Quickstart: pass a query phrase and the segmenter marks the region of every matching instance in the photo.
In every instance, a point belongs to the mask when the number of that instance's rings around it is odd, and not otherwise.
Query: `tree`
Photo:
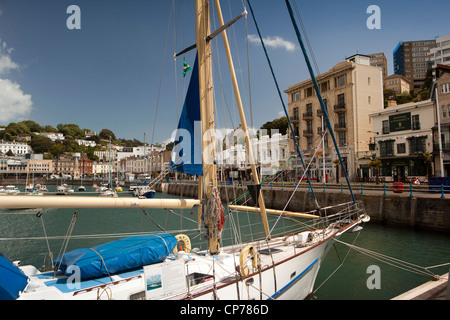
[[[172,151],[174,146],[174,142],[170,142],[166,144],[166,150]]]
[[[379,184],[379,168],[381,165],[381,160],[375,158],[375,155],[373,155],[372,158],[372,160],[368,162],[368,165],[375,171],[376,177],[376,184]]]
[[[42,153],[49,152],[51,147],[53,144],[52,140],[46,137],[37,135],[31,138],[31,146],[36,153]]]
[[[58,127],[58,132],[63,133],[65,137],[66,136],[71,136],[75,139],[80,138],[84,138],[84,132],[80,129],[78,125],[74,124],[58,124],[57,129]]]
[[[26,120],[18,123],[24,125],[28,128],[30,132],[41,132],[42,130],[42,126],[34,121],[30,120]]]
[[[430,153],[430,152],[426,151],[428,152],[424,152],[423,155],[425,159],[424,162],[427,168],[427,173],[428,177],[431,177],[432,175],[432,157]]]
[[[262,129],[266,129],[269,136],[271,136],[271,130],[276,129],[278,130],[280,134],[285,135],[287,131],[289,125],[288,122],[287,117],[280,117],[282,118],[275,119],[272,121],[267,122],[260,128]]]
[[[102,129],[99,134],[99,135],[101,139],[105,139],[108,140],[111,136],[111,140],[116,140],[116,138],[114,134],[111,130],[107,129]]]
[[[43,127],[42,131],[45,132],[57,132],[57,129],[49,125],[45,125],[47,126]]]

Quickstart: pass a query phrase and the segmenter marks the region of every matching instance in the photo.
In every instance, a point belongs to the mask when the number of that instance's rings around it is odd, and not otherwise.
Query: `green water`
[[[325,300],[362,299],[390,299],[431,279],[424,276],[414,274],[390,266],[352,250],[348,254],[348,247],[337,243],[330,251],[321,268],[316,283],[318,287],[341,263],[342,259],[347,258],[341,268],[317,291],[311,299]],[[180,230],[189,235],[194,247],[206,248],[197,230],[197,210],[177,210],[173,213],[166,210],[146,210],[147,216],[139,209],[83,209],[78,211],[76,223],[67,250],[90,247],[117,239],[109,236],[98,238],[94,235],[124,234],[119,237],[124,237],[128,233],[166,231],[171,231],[176,234]],[[0,214],[0,252],[11,260],[21,260],[23,265],[30,264],[40,268],[44,263],[48,250],[43,231],[42,221],[49,239],[49,246],[55,257],[59,253],[75,209],[52,209],[43,212],[42,219],[33,214],[17,214],[18,212],[6,211],[13,214]],[[360,233],[344,234],[340,240],[415,264],[426,267],[450,262],[450,234],[415,230],[391,227],[368,223]],[[255,239],[263,237],[263,228],[258,214],[245,214],[234,220],[241,229],[242,242],[252,240],[252,234]],[[380,268],[380,289],[368,289],[366,282],[370,275],[367,270],[373,264]],[[231,244],[233,240],[228,219],[223,232],[223,245]],[[280,220],[278,231],[292,231],[293,224],[288,220]],[[438,275],[448,272],[449,266],[433,269]],[[269,215],[269,225],[273,226],[277,217]],[[72,196],[87,195],[98,196],[94,193],[77,193]],[[156,197],[177,198],[166,194],[157,194]],[[92,235],[92,237],[77,238],[78,235]],[[130,196],[127,192],[120,196]],[[25,236],[28,239],[17,239]],[[49,266],[48,258],[45,265]],[[30,237],[42,238],[36,240]],[[62,238],[50,239],[57,236]]]

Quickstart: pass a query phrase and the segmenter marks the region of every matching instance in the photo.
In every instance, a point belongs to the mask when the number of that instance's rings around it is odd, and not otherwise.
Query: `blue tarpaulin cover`
[[[0,300],[14,300],[18,298],[20,291],[23,291],[26,286],[28,282],[28,277],[17,267],[13,264],[6,258],[0,254]]]
[[[74,273],[74,268],[67,269],[72,265],[79,268],[81,280],[85,280],[105,276],[159,262],[163,261],[172,251],[175,248],[177,241],[173,235],[162,233],[154,235],[136,236],[130,237],[99,245],[95,247],[78,249],[71,251],[60,256],[55,260],[54,265],[57,266],[61,263],[58,269],[64,272],[69,276]]]

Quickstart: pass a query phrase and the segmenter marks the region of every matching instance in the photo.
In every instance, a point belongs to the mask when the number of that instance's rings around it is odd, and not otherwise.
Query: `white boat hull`
[[[164,262],[146,266],[142,269],[126,272],[108,277],[75,283],[70,277],[64,276],[53,277],[53,272],[40,274],[33,266],[21,267],[22,271],[30,277],[30,283],[18,299],[25,300],[34,300],[49,299],[54,300],[73,299],[77,300],[100,299],[107,299],[126,300],[130,299],[209,300],[215,299],[228,300],[247,300],[251,299],[262,300],[301,300],[307,298],[313,290],[314,284],[322,262],[333,243],[333,239],[360,222],[356,222],[343,229],[328,230],[326,236],[300,248],[289,239],[298,236],[280,237],[269,241],[270,248],[277,251],[271,254],[260,254],[261,270],[252,270],[245,278],[236,271],[236,267],[239,263],[239,255],[241,247],[231,246],[223,248],[220,255],[213,257],[205,252],[196,254],[180,252],[177,256],[171,255]],[[175,286],[172,279],[170,292],[163,287],[156,290],[149,290],[147,286],[146,268],[150,268],[150,274],[159,273],[164,276],[165,268],[170,271],[171,276],[176,267],[182,276],[180,279],[185,279],[194,273],[210,275],[209,281],[189,285],[180,280]],[[265,241],[247,243],[261,249],[258,252],[263,253],[267,245]],[[215,282],[211,277],[215,268]]]

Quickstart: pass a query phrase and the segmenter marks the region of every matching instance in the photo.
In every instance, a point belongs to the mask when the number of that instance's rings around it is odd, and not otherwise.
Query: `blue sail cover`
[[[0,254],[0,300],[14,300],[18,298],[21,291],[23,291],[26,286],[28,282],[28,277],[17,267],[13,264],[6,258]]]
[[[67,276],[71,276],[74,272],[74,268],[69,268],[69,266],[75,266],[79,268],[80,272],[80,280],[86,280],[106,276],[120,272],[137,268],[162,261],[172,252],[176,245],[177,241],[173,235],[162,233],[154,235],[150,235],[129,237],[104,244],[91,248],[87,248],[77,249],[64,254],[61,261],[61,255],[55,260],[54,265],[57,266],[61,263],[59,270],[63,271]]]
[[[189,85],[179,122],[174,139],[174,146],[172,152],[170,163],[170,167],[172,171],[194,175],[202,175],[202,151],[200,107],[199,89],[198,66],[198,57],[196,57]]]

